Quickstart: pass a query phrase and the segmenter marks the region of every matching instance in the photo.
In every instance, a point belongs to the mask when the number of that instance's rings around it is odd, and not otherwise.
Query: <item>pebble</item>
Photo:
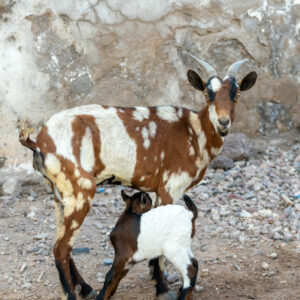
[[[269,257],[273,259],[276,259],[278,256],[276,252],[272,252],[274,253],[269,254]]]
[[[204,287],[199,285],[195,285],[195,289],[194,287],[195,291],[195,292],[199,293],[203,291],[204,289]]]
[[[112,265],[114,260],[110,258],[105,258],[104,261],[104,265],[107,266]]]
[[[20,269],[20,274],[23,274],[27,267],[27,265],[25,262]]]
[[[174,283],[178,281],[179,281],[179,276],[176,274],[172,274],[168,276],[167,275],[167,279],[168,283]]]
[[[41,234],[37,234],[34,238],[37,240],[47,239],[49,235],[48,233],[39,233]]]
[[[74,248],[72,249],[72,253],[73,255],[85,253],[90,253],[90,249],[88,247],[84,247],[82,248]]]
[[[282,194],[281,193],[281,197],[285,203],[285,204],[289,206],[289,205],[294,206],[294,203],[286,196],[288,195]]]
[[[247,212],[249,211],[243,210],[240,212],[240,217],[243,218],[250,218],[252,216],[251,213]]]
[[[209,251],[208,250],[208,246],[206,245],[202,246],[201,246],[200,250],[203,252]]]
[[[268,270],[269,268],[269,264],[265,262],[263,262],[262,265],[261,265],[264,270]]]

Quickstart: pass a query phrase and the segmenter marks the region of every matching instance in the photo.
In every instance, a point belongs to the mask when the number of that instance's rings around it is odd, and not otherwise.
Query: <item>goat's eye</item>
[[[234,100],[237,101],[239,99],[240,95],[240,93],[237,93]]]

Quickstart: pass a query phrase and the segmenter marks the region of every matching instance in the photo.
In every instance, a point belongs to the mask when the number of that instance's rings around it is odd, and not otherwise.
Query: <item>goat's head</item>
[[[239,67],[248,59],[246,59],[233,63],[229,68],[226,76],[222,79],[218,76],[214,68],[205,62],[192,55],[200,64],[210,76],[207,82],[203,81],[199,75],[194,70],[188,70],[187,75],[190,83],[194,88],[203,92],[209,108],[209,117],[216,131],[222,136],[226,136],[230,130],[231,124],[234,120],[235,112],[235,108],[242,91],[245,91],[254,86],[257,76],[256,72],[251,72],[238,82],[236,81],[236,77]]]
[[[144,192],[140,192],[136,193],[131,196],[128,196],[122,189],[121,194],[121,195],[126,204],[126,209],[124,210],[130,210],[135,213],[140,214],[144,213],[148,211],[152,208],[152,200],[148,194]]]

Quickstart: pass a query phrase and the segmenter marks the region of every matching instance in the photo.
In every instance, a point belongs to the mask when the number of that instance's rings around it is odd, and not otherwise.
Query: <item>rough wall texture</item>
[[[250,58],[240,71],[241,76],[252,70],[256,70],[259,76],[257,86],[243,95],[239,105],[234,130],[243,132],[251,136],[285,131],[300,127],[299,85],[300,81],[300,22],[300,0],[245,0],[241,1],[227,0],[153,0],[149,1],[143,0],[22,0],[18,1],[0,0],[0,133],[0,155],[7,157],[7,164],[24,162],[24,152],[17,140],[17,121],[26,116],[36,126],[40,126],[46,119],[59,110],[83,104],[94,103],[114,105],[146,105],[171,104],[199,109],[204,101],[201,94],[192,89],[186,79],[187,68],[198,69],[197,65],[184,51],[190,52],[214,65],[221,75],[225,75],[227,67],[234,61],[244,58]]]

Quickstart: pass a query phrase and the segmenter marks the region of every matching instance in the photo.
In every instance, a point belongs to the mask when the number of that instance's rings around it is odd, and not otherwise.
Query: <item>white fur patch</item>
[[[151,121],[149,124],[149,131],[150,137],[154,138],[156,133],[157,126],[155,122]]]
[[[62,203],[64,207],[64,215],[66,218],[70,216],[74,211],[76,206],[76,200],[73,194],[72,196],[70,196],[62,198]]]
[[[81,177],[81,179],[80,177],[77,181],[78,186],[79,186],[85,189],[91,189],[92,187],[92,183],[90,179]]]
[[[140,181],[144,181],[145,180],[145,176],[142,176],[140,179]]]
[[[65,178],[67,177],[65,175],[63,172],[60,172],[57,176],[55,180],[55,184],[58,190],[63,194],[63,198],[65,197],[72,196],[73,194],[73,187],[70,180]]]
[[[197,135],[199,135],[202,130],[201,124],[200,121],[198,114],[194,113],[195,112],[190,112],[190,118],[189,116],[190,122],[190,123],[196,134]],[[191,135],[193,132],[192,130],[188,132],[190,132]]]
[[[47,169],[51,174],[56,175],[61,171],[61,164],[59,160],[54,154],[50,153],[48,153],[46,157],[45,164],[45,165]]]
[[[210,88],[213,92],[217,93],[216,92],[221,88],[222,84],[219,78],[215,77],[210,81],[209,89]]]
[[[76,203],[76,210],[79,211],[83,208],[85,201],[83,197],[83,195],[80,191],[77,196]]]
[[[209,110],[209,118],[214,127],[214,128],[217,132],[218,120],[218,116],[216,112],[215,106],[212,103],[209,107],[208,112]]]
[[[79,227],[79,225],[77,221],[75,220],[73,220],[71,225],[70,229],[75,229]]]
[[[165,156],[165,154],[163,150],[160,155],[161,160],[163,160]]]
[[[158,161],[157,160],[157,156],[154,157],[154,162]]]
[[[148,119],[149,118],[150,112],[148,108],[146,107],[136,107],[134,112],[133,113],[133,118],[136,120],[140,121],[140,122],[144,120],[144,119]]]
[[[79,230],[78,228],[76,231],[75,229],[71,238],[70,239],[69,244],[72,248],[74,244],[80,231]]]
[[[180,118],[181,118],[183,114],[183,112],[182,108],[179,108],[177,114],[179,119]]]
[[[149,132],[146,127],[143,127],[142,130],[142,135],[144,140],[143,145],[145,149],[148,149],[150,145],[149,134]]]
[[[158,117],[166,121],[170,122],[174,122],[179,120],[177,115],[176,113],[176,109],[174,107],[170,106],[159,106],[161,107],[157,107],[156,113]]]
[[[172,198],[174,202],[176,201],[183,195],[187,188],[192,182],[193,178],[191,178],[187,172],[181,172],[176,174],[174,173],[171,174],[165,186],[166,191],[167,191]]]
[[[75,172],[74,174],[77,179],[80,175],[80,173],[78,169],[76,167]]]
[[[168,180],[169,176],[169,171],[164,171],[163,176],[163,182],[166,182]]]
[[[66,158],[75,163],[75,158],[73,154],[72,140],[73,134],[72,124],[75,115],[72,110],[65,110],[51,117],[46,124],[48,128],[48,133],[54,142],[56,149],[56,154],[61,155]]]
[[[91,131],[89,127],[87,127],[84,135],[81,142],[80,159],[81,165],[84,170],[90,173],[95,165],[95,159],[94,148],[92,139],[92,135]]]
[[[63,225],[59,228],[57,228],[56,239],[59,240],[63,238],[65,233],[66,228],[65,225]]]
[[[206,138],[205,132],[203,131],[202,130],[198,137],[198,142],[200,155],[203,155],[203,152],[205,148],[207,139]]]
[[[217,156],[220,152],[222,148],[223,147],[218,148],[214,147],[211,147],[211,154],[215,156]]]
[[[195,154],[195,151],[193,146],[190,146],[189,149],[189,155],[192,156]]]
[[[131,138],[127,132],[122,120],[118,116],[115,108],[104,109],[100,106],[96,109],[93,114],[96,119],[96,122],[100,132],[101,140],[101,145],[100,158],[102,162],[106,167],[97,177],[98,182],[102,181],[112,174],[125,185],[130,185],[132,177],[134,173],[136,162],[136,152],[137,146],[135,141]]]

